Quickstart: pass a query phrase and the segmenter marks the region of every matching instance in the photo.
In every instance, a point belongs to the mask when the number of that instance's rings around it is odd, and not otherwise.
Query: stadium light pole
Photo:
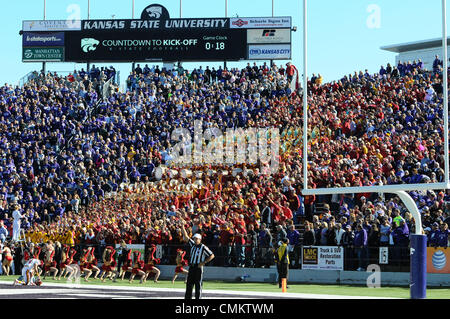
[[[225,18],[229,17],[228,16],[228,0],[225,0]],[[227,66],[227,61],[224,61],[224,70]]]
[[[308,61],[307,52],[307,0],[303,0],[303,65],[303,113],[303,173],[303,188],[308,190],[308,177],[307,173],[308,153],[307,137],[308,125],[308,106],[307,102],[308,90],[307,82],[308,76],[308,70],[307,65]]]
[[[307,189],[307,121],[308,117],[307,110],[307,49],[306,0],[304,0],[304,86],[303,109],[304,113],[303,117],[304,121],[303,141],[304,145],[303,152],[303,160],[304,188],[302,191],[302,196],[313,195],[348,194],[367,193],[391,193],[398,196],[412,215],[415,221],[415,232],[410,234],[410,295],[411,299],[426,299],[427,273],[427,236],[423,234],[421,215],[415,202],[407,191],[425,191],[441,189],[450,189],[449,177],[448,112],[448,62],[447,15],[446,0],[442,0],[442,28],[443,64],[443,91],[444,99],[443,103],[444,123],[444,149],[445,173],[444,182],[434,183],[412,184],[378,185],[373,186],[311,189]]]
[[[88,0],[87,20],[90,20],[90,0]],[[90,64],[91,63],[87,62],[87,67],[86,65],[87,71],[85,71],[89,73],[90,69]]]
[[[135,17],[135,0],[132,0],[132,19],[136,18]],[[132,62],[132,70],[134,73],[135,67],[135,62]]]
[[[274,0],[272,0],[272,17],[274,17]],[[270,63],[271,68],[273,65],[273,61],[271,58]]]
[[[180,18],[182,18],[182,0],[180,0]]]
[[[442,0],[442,35],[443,57],[443,82],[444,104],[443,108],[444,112],[444,128],[448,127],[448,55],[447,32],[447,15],[446,0]],[[444,157],[445,167],[444,171],[446,172],[445,177],[445,183],[449,185],[449,148],[448,131],[444,129]]]
[[[426,299],[427,271],[427,236],[417,233],[410,236],[411,245],[410,258],[410,265],[411,269],[410,274],[410,293],[411,299]],[[448,55],[447,32],[447,13],[446,0],[442,0],[442,37],[443,59],[443,93],[444,97],[443,102],[444,124],[444,128],[443,132],[444,136],[444,155],[445,175],[444,179],[447,186],[449,182],[449,163],[448,118]]]
[[[44,0],[43,7],[44,5],[43,20],[46,20],[46,0]],[[42,69],[45,76],[46,70],[46,62],[42,62]]]
[[[225,0],[225,17],[228,17],[228,0]]]

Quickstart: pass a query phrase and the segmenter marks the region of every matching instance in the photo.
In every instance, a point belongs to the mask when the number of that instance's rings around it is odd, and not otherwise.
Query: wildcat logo
[[[81,47],[83,51],[83,52],[88,53],[97,49],[97,47],[100,43],[99,41],[93,38],[83,38],[81,41]]]
[[[151,7],[147,9],[146,10],[147,14],[148,12],[148,17],[151,18],[159,19],[161,17],[162,13],[162,7],[153,6],[155,7]]]

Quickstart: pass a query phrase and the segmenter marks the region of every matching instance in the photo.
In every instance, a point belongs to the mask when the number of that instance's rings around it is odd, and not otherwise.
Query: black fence
[[[346,247],[340,247],[343,255],[343,269],[346,271],[365,270],[369,264],[376,264],[380,266],[381,271],[398,272],[409,272],[410,268],[410,251],[409,247],[403,247],[390,246],[381,248],[382,252],[380,257],[380,247],[368,247],[364,248]],[[209,246],[216,258],[209,264],[210,266],[225,267],[269,268],[271,266],[275,265],[275,255],[273,247],[254,247],[246,245],[235,245],[231,246]],[[189,251],[188,247],[184,245],[158,245],[155,257],[159,257],[161,261],[160,265],[175,265],[176,261],[177,249],[183,249],[188,252],[185,257],[187,260]],[[302,269],[302,250],[310,246],[299,246],[291,246],[289,254],[291,269]],[[96,247],[95,252],[96,257],[100,262],[104,248],[108,245],[88,245]],[[144,252],[141,258],[147,259],[148,253],[150,246],[146,245],[142,245]],[[116,257],[119,266],[121,263],[121,248],[116,248],[117,252]],[[87,245],[77,245],[75,248],[79,251]]]

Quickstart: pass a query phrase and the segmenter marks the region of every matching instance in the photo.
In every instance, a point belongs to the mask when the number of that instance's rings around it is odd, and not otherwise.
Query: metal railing
[[[36,71],[31,71],[24,76],[20,78],[18,83],[19,87],[21,87],[32,80],[36,79],[40,76],[40,72]],[[51,74],[55,73],[59,76],[66,77],[70,74],[74,74],[74,72],[69,71],[47,71],[46,74],[52,73]],[[116,84],[120,84],[120,71],[116,71],[115,75],[113,78],[113,82]]]

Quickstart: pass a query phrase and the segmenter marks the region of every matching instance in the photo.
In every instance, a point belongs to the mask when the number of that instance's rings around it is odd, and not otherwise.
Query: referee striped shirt
[[[211,250],[205,245],[204,244],[196,245],[194,241],[191,239],[189,239],[190,250],[190,254],[189,265],[192,266],[196,266],[200,263],[204,262],[206,258],[212,255],[213,254]]]

